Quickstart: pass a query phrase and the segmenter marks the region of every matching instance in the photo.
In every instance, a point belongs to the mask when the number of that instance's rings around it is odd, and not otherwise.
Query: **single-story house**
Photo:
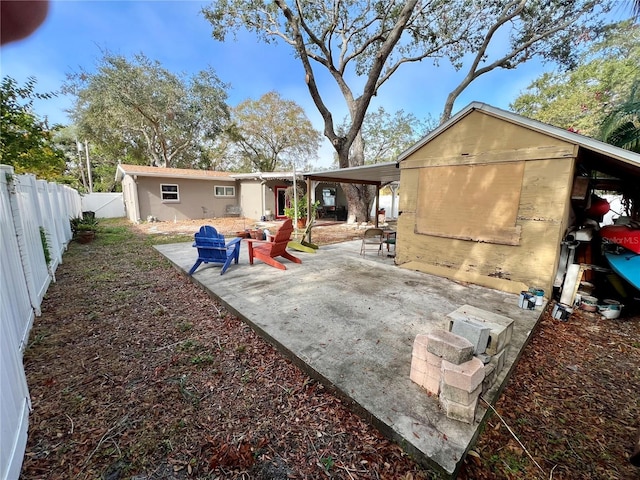
[[[229,216],[243,216],[254,220],[267,219],[285,219],[284,210],[287,205],[285,191],[294,184],[294,172],[233,173],[202,170],[152,167],[148,166],[119,164],[116,171],[116,180],[122,182],[123,198],[127,218],[133,222],[145,221],[151,218],[160,221],[179,221],[191,219],[210,218]],[[315,183],[314,193],[324,212],[331,212],[335,215],[345,208],[346,200],[342,191],[336,183]],[[296,178],[303,188],[302,173],[297,173]]]
[[[179,221],[188,219],[205,218],[224,215],[228,208],[238,205],[239,192],[237,182],[226,172],[153,167],[147,166],[119,164],[116,171],[116,181],[122,182],[123,199],[127,218],[134,223],[153,218],[162,221]]]

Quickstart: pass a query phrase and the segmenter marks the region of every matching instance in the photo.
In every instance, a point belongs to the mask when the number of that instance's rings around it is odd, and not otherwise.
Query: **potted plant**
[[[285,216],[295,220],[296,210],[296,204],[297,206],[297,214],[298,228],[305,228],[308,215],[308,199],[306,194],[304,194],[297,197],[297,203],[294,203],[293,198],[289,198],[289,207],[284,207],[284,212]],[[310,218],[314,219],[316,215],[320,202],[316,201],[311,204]]]
[[[92,215],[83,214],[82,216],[73,218],[70,221],[72,233],[79,243],[88,243],[94,240],[98,225],[98,220]]]

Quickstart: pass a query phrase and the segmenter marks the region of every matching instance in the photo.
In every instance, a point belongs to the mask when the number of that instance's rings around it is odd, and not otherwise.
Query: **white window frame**
[[[163,203],[176,203],[180,202],[179,188],[179,184],[160,184],[160,189],[161,199]],[[164,188],[166,187],[175,187],[175,192],[170,190],[165,191]],[[165,198],[166,193],[167,194],[176,196],[176,198]]]
[[[236,187],[234,186],[220,185],[214,185],[214,196],[217,197],[235,197],[236,195]],[[222,194],[218,193],[219,189],[222,189]],[[227,193],[229,189],[231,193]]]

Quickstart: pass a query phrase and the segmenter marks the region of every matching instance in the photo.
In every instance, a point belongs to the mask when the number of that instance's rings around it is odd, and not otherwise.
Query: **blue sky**
[[[289,47],[283,43],[267,45],[259,42],[250,34],[239,34],[237,41],[217,42],[212,38],[210,25],[198,12],[211,2],[185,0],[181,1],[81,1],[53,0],[45,23],[27,39],[4,45],[0,53],[0,65],[3,77],[10,76],[22,83],[31,75],[37,79],[36,92],[50,92],[58,90],[69,73],[84,69],[92,72],[103,49],[129,57],[141,52],[171,71],[192,74],[211,66],[223,82],[230,84],[228,103],[233,106],[248,98],[256,99],[271,90],[278,91],[282,97],[299,103],[318,130],[322,131],[322,121],[306,88],[302,68]],[[391,113],[401,109],[422,118],[431,115],[438,119],[448,93],[459,81],[462,76],[444,63],[439,67],[423,62],[403,66],[382,88],[372,104],[373,109],[382,106]],[[454,113],[472,101],[481,101],[505,109],[530,82],[551,67],[531,62],[513,71],[494,71],[477,80],[456,101]],[[40,117],[47,116],[51,123],[69,123],[65,111],[72,106],[71,98],[59,97],[36,103],[35,110]],[[328,94],[325,99],[336,119],[341,120],[347,114],[342,97],[329,82],[319,85]],[[316,167],[326,167],[332,163],[332,150],[325,140]],[[627,18],[629,12],[619,11],[615,19]]]

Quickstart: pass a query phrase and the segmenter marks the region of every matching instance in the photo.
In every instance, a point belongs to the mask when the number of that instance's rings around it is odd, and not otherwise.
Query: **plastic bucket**
[[[531,310],[535,309],[536,301],[535,295],[534,295],[529,292],[525,291],[521,291],[519,298],[518,305],[519,307],[524,309]]]
[[[553,308],[552,313],[552,318],[562,321],[567,321],[567,320],[573,311],[570,306],[560,303],[556,303]]]

